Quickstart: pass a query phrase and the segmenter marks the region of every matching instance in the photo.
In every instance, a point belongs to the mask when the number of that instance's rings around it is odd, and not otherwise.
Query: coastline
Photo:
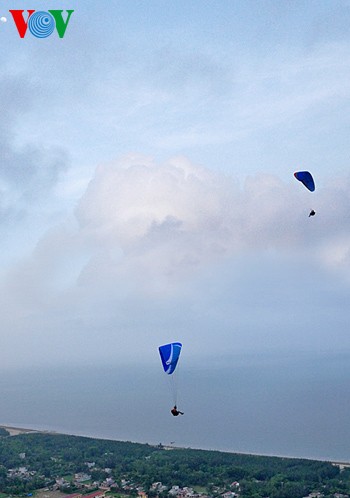
[[[58,434],[54,431],[50,431],[33,429],[17,427],[4,425],[0,425],[0,428],[2,428],[8,431],[11,437],[12,436],[28,433],[39,433]]]
[[[7,430],[11,436],[15,436],[21,434],[32,433],[55,434],[59,435],[60,434],[70,436],[77,436],[95,439],[100,439],[102,440],[107,438],[85,435],[81,435],[68,433],[59,432],[51,430],[39,429],[34,429],[4,425],[0,424],[0,428]],[[300,457],[281,455],[258,454],[252,453],[246,453],[231,451],[216,450],[212,449],[194,448],[185,448],[188,449],[208,451],[219,451],[225,453],[229,453],[247,455],[266,457],[282,458],[299,459],[307,460],[324,461],[328,461],[323,459],[315,458]],[[350,462],[344,461],[328,460],[332,465],[337,466],[342,470],[346,468],[350,468]],[[171,446],[166,446],[165,444],[164,448],[173,450],[178,449],[182,449],[181,447]],[[139,443],[142,444],[148,444],[153,445],[149,443]]]

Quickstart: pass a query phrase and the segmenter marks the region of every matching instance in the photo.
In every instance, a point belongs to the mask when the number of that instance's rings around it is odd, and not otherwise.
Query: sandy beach
[[[12,436],[24,433],[39,432],[45,432],[43,431],[35,430],[31,429],[14,427],[10,426],[0,425],[0,428],[2,428],[8,431],[10,434]]]

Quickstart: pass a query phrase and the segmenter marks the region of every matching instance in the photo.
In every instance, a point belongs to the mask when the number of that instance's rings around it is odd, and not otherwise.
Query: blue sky
[[[0,16],[7,16],[7,23],[0,23],[2,66],[0,81],[1,112],[0,119],[0,201],[2,250],[0,257],[2,340],[0,359],[2,369],[85,364],[99,358],[100,363],[117,365],[154,364],[158,344],[173,340],[183,341],[187,360],[213,365],[227,364],[234,355],[244,362],[255,355],[314,354],[323,356],[350,353],[349,335],[350,247],[349,189],[350,5],[349,1],[181,1],[123,0],[110,2],[14,0],[1,6]],[[40,40],[29,34],[20,40],[8,9],[75,9],[63,40],[54,35]],[[292,175],[298,168],[312,171],[317,189],[311,195]],[[307,218],[311,207],[316,210],[315,218]]]
[[[348,117],[348,37],[349,6],[347,2],[228,2],[147,2],[142,1],[107,4],[77,3],[70,27],[63,42],[52,37],[43,41],[31,37],[21,40],[15,35],[15,26],[9,22],[1,26],[5,44],[11,45],[4,62],[8,75],[23,81],[28,97],[19,119],[24,129],[19,130],[33,142],[45,133],[46,143],[68,148],[76,167],[91,168],[97,163],[135,150],[165,161],[171,155],[184,154],[204,166],[239,175],[242,180],[247,174],[259,171],[288,173],[296,164],[319,171],[319,181],[325,182],[329,168],[341,172],[346,171],[346,160],[341,151],[346,149]],[[70,124],[65,123],[66,107],[70,108]],[[25,7],[22,1],[14,1],[13,8]],[[47,8],[57,7],[48,1]],[[43,5],[34,1],[33,8]],[[91,147],[85,147],[87,136]]]

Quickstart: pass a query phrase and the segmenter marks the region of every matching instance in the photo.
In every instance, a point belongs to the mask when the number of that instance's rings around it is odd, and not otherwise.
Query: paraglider
[[[306,171],[299,171],[294,173],[295,178],[303,184],[309,191],[314,192],[315,190],[315,183],[313,178],[310,172]],[[313,216],[317,213],[312,209],[309,214],[309,218]]]
[[[174,406],[171,410],[173,416],[183,415],[183,413],[177,409],[177,380],[175,375],[174,377],[174,373],[176,369],[182,348],[182,344],[179,342],[174,342],[172,343],[166,344],[159,347],[159,352],[163,368],[165,373],[170,376],[171,387],[173,396]]]
[[[167,344],[159,347],[159,351],[164,371],[169,375],[173,373],[175,370],[178,362],[182,347],[182,344],[178,342]]]
[[[174,405],[174,407],[170,410],[173,416],[183,415],[185,413],[178,410],[176,405]]]

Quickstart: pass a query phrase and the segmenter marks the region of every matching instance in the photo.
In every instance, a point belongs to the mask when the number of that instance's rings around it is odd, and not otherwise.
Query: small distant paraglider
[[[173,416],[183,415],[185,413],[178,410],[176,405],[174,405],[174,407],[170,410]]]
[[[303,184],[309,191],[314,192],[315,190],[315,183],[313,178],[310,172],[306,171],[299,171],[294,173],[295,178]],[[316,212],[312,209],[309,214],[309,217],[315,216]]]
[[[178,342],[174,342],[172,343],[166,344],[159,347],[159,353],[161,358],[163,369],[166,374],[171,376],[171,385],[173,397],[174,405],[171,411],[173,416],[182,415],[185,414],[177,409],[177,383],[175,377],[173,375],[176,369],[181,351],[182,347],[182,344]]]
[[[314,180],[310,172],[306,171],[299,171],[294,173],[295,178],[304,184],[305,187],[312,192],[315,191],[315,185]]]

